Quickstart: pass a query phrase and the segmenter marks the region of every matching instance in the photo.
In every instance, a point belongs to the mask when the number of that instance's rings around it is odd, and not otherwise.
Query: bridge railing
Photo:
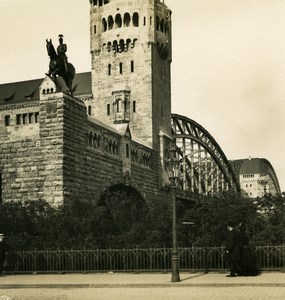
[[[53,273],[96,272],[169,272],[171,269],[171,248],[153,248],[141,249],[138,248],[134,249],[112,249],[80,250],[33,251],[27,251],[15,252],[13,256],[8,256],[4,270],[8,272],[23,273]],[[225,271],[227,268],[224,257],[225,252],[223,247],[193,247],[189,248],[179,248],[179,263],[181,271],[200,271],[204,272],[215,271]],[[285,245],[281,246],[259,246],[255,249],[257,261],[262,270],[285,270]]]

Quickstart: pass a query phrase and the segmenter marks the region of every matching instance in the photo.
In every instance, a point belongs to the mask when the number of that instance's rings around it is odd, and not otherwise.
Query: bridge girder
[[[240,190],[239,183],[226,156],[219,145],[206,129],[196,122],[184,116],[176,114],[172,114],[172,136],[175,141],[178,155],[181,162],[180,171],[180,187],[184,190],[190,190],[191,192],[206,195],[213,195],[229,189]]]

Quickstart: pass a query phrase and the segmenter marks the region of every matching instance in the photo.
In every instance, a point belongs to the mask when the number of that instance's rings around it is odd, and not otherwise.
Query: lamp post
[[[170,154],[170,158],[166,161],[168,174],[171,184],[171,191],[173,211],[172,222],[173,220],[172,229],[172,237],[173,235],[172,246],[171,261],[172,267],[172,273],[171,282],[179,282],[180,280],[179,269],[179,257],[177,241],[177,232],[176,209],[176,189],[179,171],[179,165],[180,163],[176,155],[176,149],[174,144],[171,145]]]

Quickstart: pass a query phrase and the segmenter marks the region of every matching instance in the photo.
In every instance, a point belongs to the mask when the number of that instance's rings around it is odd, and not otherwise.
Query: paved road
[[[16,300],[79,300],[77,299],[92,300],[96,299],[105,300],[177,300],[229,300],[266,300],[270,299],[279,300],[285,300],[285,287],[200,287],[190,287],[168,288],[163,287],[151,288],[84,288],[46,289],[25,289],[1,290],[1,295],[8,295]]]
[[[15,300],[76,300],[80,299],[89,300],[180,300],[201,300],[242,300],[285,299],[285,273],[266,273],[256,277],[246,277],[226,278],[225,274],[186,274],[181,274],[181,282],[177,283],[170,283],[170,274],[79,274],[57,275],[21,275],[0,277],[0,297],[6,295]]]

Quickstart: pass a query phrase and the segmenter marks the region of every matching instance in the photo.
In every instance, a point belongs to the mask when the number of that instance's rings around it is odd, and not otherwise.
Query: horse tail
[[[70,63],[68,63],[67,66],[67,71],[64,77],[65,82],[68,88],[70,93],[72,94],[72,84],[75,74],[75,67]]]
[[[75,67],[70,63],[68,63],[68,72],[71,76],[72,78],[73,79],[76,72]]]

